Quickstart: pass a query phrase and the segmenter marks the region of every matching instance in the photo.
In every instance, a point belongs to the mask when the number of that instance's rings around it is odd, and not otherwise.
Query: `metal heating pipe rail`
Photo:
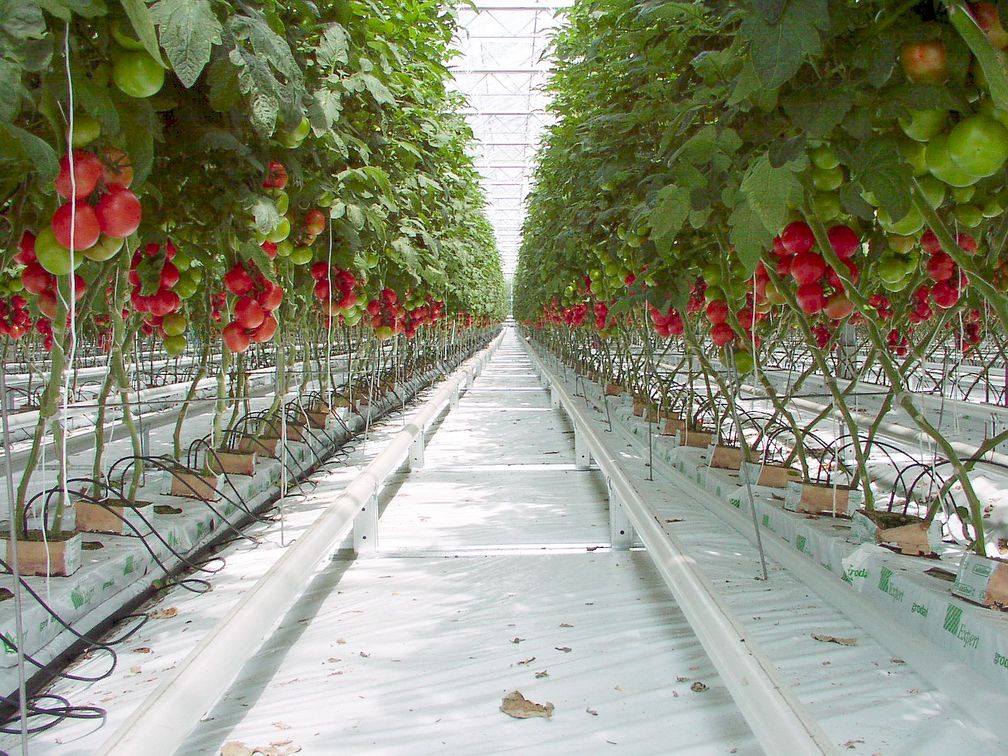
[[[309,528],[257,582],[143,702],[97,752],[109,756],[148,756],[153,752],[168,754],[175,752],[200,720],[230,687],[248,660],[252,658],[309,584],[313,575],[332,555],[362,512],[371,514],[375,498],[389,477],[408,461],[417,441],[443,412],[456,403],[460,392],[478,375],[503,338],[501,333],[480,353],[464,363],[393,438],[389,445],[350,483]]]
[[[656,510],[645,502],[628,479],[615,455],[607,449],[591,420],[527,342],[522,339],[530,357],[575,428],[576,447],[586,448],[608,481],[611,494],[610,508],[619,506],[636,531],[683,613],[764,751],[769,754],[839,754],[838,749],[793,693],[776,668],[754,645],[739,621],[723,603],[709,582],[675,537],[663,528]]]

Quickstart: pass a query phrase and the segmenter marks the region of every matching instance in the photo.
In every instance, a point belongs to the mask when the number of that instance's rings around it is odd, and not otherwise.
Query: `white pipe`
[[[348,532],[361,508],[384,484],[385,480],[407,460],[414,438],[424,432],[450,403],[452,396],[465,380],[468,367],[478,356],[464,363],[423,406],[410,423],[400,430],[384,450],[353,480],[312,525],[240,599],[184,660],[164,678],[161,683],[99,749],[98,754],[121,756],[148,756],[153,752],[168,754],[175,752],[200,719],[230,687],[246,663],[272,633],[290,608],[307,587],[320,565],[326,563]],[[502,333],[483,352],[492,352],[501,344]]]
[[[593,425],[560,382],[553,380],[549,383],[574,425],[576,434],[583,434],[584,442],[622,504],[629,519],[698,639],[714,665],[732,697],[765,752],[769,754],[839,754],[828,736],[795,696],[774,665],[755,646],[738,620],[726,606],[675,536],[661,527],[658,512],[642,499],[626,476],[618,459],[603,443]],[[544,362],[525,344],[531,358],[548,378],[550,373]]]

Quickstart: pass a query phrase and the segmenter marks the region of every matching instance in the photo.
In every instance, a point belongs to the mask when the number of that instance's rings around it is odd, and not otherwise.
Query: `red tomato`
[[[795,221],[786,226],[784,230],[781,234],[781,242],[785,249],[792,254],[798,254],[807,252],[814,246],[815,242],[814,234],[808,224],[802,221]]]
[[[95,210],[99,223],[102,232],[112,237],[125,237],[135,232],[140,225],[142,214],[141,204],[136,196],[128,188],[113,186],[97,203]]]
[[[253,281],[241,264],[236,264],[224,275],[224,284],[228,291],[236,296],[242,296],[250,292],[253,287]]]
[[[277,321],[272,314],[268,314],[260,325],[251,332],[250,336],[251,340],[257,343],[264,343],[270,341],[276,332],[278,325]]]
[[[239,297],[235,304],[234,311],[234,319],[242,328],[249,329],[253,329],[262,324],[266,314],[256,301],[256,300],[249,296]]]
[[[80,251],[90,248],[97,242],[101,232],[100,224],[93,208],[82,200],[76,200],[74,211],[70,202],[65,203],[53,214],[51,224],[53,232],[58,242],[68,250],[71,245],[71,216],[74,215],[74,251]]]
[[[222,335],[225,345],[232,353],[243,353],[249,348],[250,342],[249,336],[241,326],[236,322],[232,322],[223,328]]]

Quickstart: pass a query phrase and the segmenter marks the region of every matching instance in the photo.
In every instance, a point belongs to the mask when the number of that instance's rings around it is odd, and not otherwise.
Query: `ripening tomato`
[[[238,323],[243,329],[253,329],[259,326],[267,315],[254,298],[247,296],[239,298],[236,302],[234,308],[234,321]]]
[[[728,323],[722,322],[713,325],[710,332],[711,339],[715,345],[720,347],[724,346],[733,340],[736,335],[734,331]]]
[[[259,326],[252,330],[250,337],[251,341],[258,343],[266,343],[272,339],[278,327],[278,322],[272,314],[267,314],[263,321]]]
[[[242,296],[248,293],[252,290],[254,284],[251,278],[245,270],[240,264],[236,264],[224,275],[224,285],[230,293],[236,296]]]
[[[66,155],[61,159],[59,172],[55,180],[55,187],[58,194],[64,198],[69,198],[72,192],[77,199],[85,198],[93,192],[102,176],[103,167],[101,162],[95,154],[86,150],[76,149],[72,151],[73,165],[72,176],[70,166],[70,156]]]
[[[113,258],[122,248],[125,240],[120,237],[102,235],[96,244],[82,253],[87,259],[94,261],[103,261]]]
[[[38,262],[34,262],[27,265],[21,274],[21,281],[25,290],[34,295],[38,295],[47,290],[52,286],[54,279],[52,275]]]
[[[821,285],[814,281],[800,285],[796,293],[796,298],[799,306],[806,315],[813,315],[823,310],[826,303],[826,299]]]
[[[900,51],[900,63],[908,79],[915,83],[942,85],[948,77],[947,55],[944,43],[940,40],[928,40],[930,41],[904,43]]]
[[[122,150],[112,147],[108,147],[102,152],[103,168],[102,178],[106,187],[117,186],[128,188],[132,183],[134,176],[132,165],[129,156]]]
[[[314,208],[309,210],[306,214],[304,223],[306,231],[316,236],[324,231],[326,224],[326,216],[319,208]]]

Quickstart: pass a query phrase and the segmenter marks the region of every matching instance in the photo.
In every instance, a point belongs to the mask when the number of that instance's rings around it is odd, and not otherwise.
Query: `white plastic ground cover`
[[[68,578],[24,578],[62,618],[79,632],[85,632],[128,601],[148,589],[151,580],[161,577],[163,572],[149,551],[136,538],[96,534],[83,534],[84,540],[102,544],[104,548],[84,552],[82,568]],[[180,514],[158,514],[149,510],[147,516],[166,543],[154,538],[147,540],[158,559],[170,568],[180,563],[171,551],[187,554],[220,535],[225,520],[233,524],[248,516],[229,499],[242,499],[249,510],[260,508],[275,492],[281,473],[281,463],[278,459],[262,458],[257,466],[255,476],[230,475],[230,485],[222,475],[217,488],[225,494],[210,506],[195,500],[161,494],[162,473],[155,471],[147,473],[147,482],[138,493],[138,500],[168,505],[183,510]],[[35,600],[26,595],[24,606],[25,651],[43,663],[53,658],[74,642],[74,638]],[[317,456],[333,444],[345,441],[349,436],[341,424],[333,422],[327,430],[313,429],[304,442],[287,442],[287,463],[292,478],[316,462]],[[16,688],[16,652],[12,646],[3,643],[0,665],[0,691]],[[0,634],[16,638],[12,601],[0,605]],[[399,399],[387,398],[375,403],[375,414],[398,407]],[[346,420],[352,434],[364,428],[364,419],[355,415]],[[413,395],[420,387],[420,379],[402,385],[406,395]],[[12,576],[0,574],[0,586],[12,589]],[[65,514],[65,525],[72,528],[73,510]],[[271,401],[271,396],[257,401],[265,408]],[[7,543],[0,538],[0,550],[5,549]]]
[[[196,595],[178,587],[167,590],[143,609],[153,618],[126,643],[116,647],[120,663],[109,677],[93,682],[59,680],[50,690],[78,705],[93,704],[109,710],[106,722],[66,720],[50,731],[30,737],[29,753],[59,756],[93,756],[112,730],[123,722],[173,667],[186,657],[202,637],[231,609],[244,592],[285,553],[287,547],[308,531],[329,503],[358,473],[363,465],[380,451],[405,421],[393,414],[370,428],[366,444],[361,436],[347,448],[350,456],[334,465],[326,465],[305,482],[303,495],[292,490],[287,498],[277,503],[283,513],[282,522],[255,523],[244,531],[249,538],[236,541],[221,552],[226,561],[225,570],[210,577],[212,593]],[[96,651],[77,660],[68,671],[81,676],[96,676],[108,671],[108,655]],[[20,748],[18,736],[0,735],[0,750],[15,754]],[[108,637],[113,639],[132,627],[132,621],[110,631]],[[407,421],[416,409],[407,408]]]
[[[753,490],[757,519],[763,528],[781,538],[814,563],[824,568],[862,593],[882,610],[899,618],[910,630],[924,635],[951,657],[973,669],[1002,690],[1008,691],[1008,615],[973,605],[951,595],[951,583],[926,572],[943,564],[931,559],[897,555],[873,544],[857,545],[858,537],[851,538],[850,521],[805,516],[783,510],[779,489],[754,486]],[[652,453],[722,501],[748,514],[749,498],[746,488],[739,485],[738,477],[724,470],[708,468],[700,450],[675,446],[671,438],[658,435],[652,424]],[[647,439],[648,424],[636,416],[624,401],[611,399],[610,415],[638,438]],[[953,571],[962,553],[961,549],[945,545],[945,567]]]
[[[744,607],[738,611],[752,633],[762,634],[768,629],[763,619],[776,618],[773,626],[784,625],[784,617],[814,609],[830,619],[816,623],[807,618],[801,623],[808,633],[770,633],[782,656],[772,655],[779,662],[793,656],[807,660],[818,642],[810,638],[812,633],[855,638],[858,649],[871,648],[870,662],[859,653],[845,650],[846,655],[859,657],[859,665],[833,670],[838,677],[829,676],[830,685],[847,687],[873,708],[862,713],[885,746],[883,753],[943,753],[952,747],[961,752],[995,752],[1008,734],[1003,717],[996,713],[1008,699],[997,687],[987,685],[980,677],[981,670],[967,667],[919,636],[906,632],[911,629],[880,608],[864,602],[832,577],[819,578],[816,571],[788,574],[771,560],[771,580],[765,592],[751,591],[752,581],[759,569],[751,534],[751,517],[728,506],[720,507],[714,495],[697,497],[696,481],[678,474],[663,454],[654,454],[656,482],[649,482],[643,473],[647,459],[646,429],[630,428],[643,423],[636,417],[626,426],[610,411],[616,433],[628,443],[621,453],[627,458],[636,458],[641,467],[640,485],[652,489],[668,526],[697,546],[692,554],[709,574],[724,574],[727,599]],[[806,676],[798,676],[798,694],[807,701],[819,698]],[[820,698],[814,709],[828,731],[831,723],[818,712],[844,709]],[[585,391],[589,399],[598,398],[598,422],[605,427],[605,412],[598,386]],[[810,664],[805,673],[829,672],[836,662],[828,658],[821,670]],[[786,555],[773,540],[763,539],[769,554]],[[873,752],[871,737],[855,745],[856,752]],[[845,614],[869,622],[869,627],[857,628]],[[958,742],[959,736],[975,741],[974,750]],[[984,704],[975,706],[971,696],[975,693]],[[781,669],[787,673],[792,662],[782,661]],[[725,521],[741,532],[725,531]],[[793,569],[800,569],[802,564],[787,560]],[[816,585],[817,595],[806,588]],[[971,718],[979,714],[982,723]]]
[[[429,506],[423,494],[432,490],[429,475],[459,478],[468,470],[476,487],[488,467],[519,480],[530,470],[527,442],[561,453],[535,458],[535,484],[556,499],[576,494],[580,509],[566,513],[559,507],[529,508],[527,487],[487,489],[457,505],[463,532],[481,519],[468,510],[485,510],[489,519],[510,511],[511,527],[500,527],[496,543],[480,542],[493,532],[478,526],[473,541],[484,553],[473,553],[460,533],[446,539],[439,554],[431,553],[428,533],[401,534],[395,551],[386,552],[385,536],[378,557],[331,565],[313,583],[219,705],[210,711],[178,753],[216,753],[223,742],[240,741],[252,746],[284,741],[309,753],[480,753],[506,751],[583,754],[617,746],[633,752],[759,753],[759,749],[699,644],[644,554],[585,548],[575,514],[607,529],[603,490],[598,472],[578,472],[594,483],[572,488],[568,459],[573,445],[569,427],[540,388],[535,397],[498,367],[521,358],[508,344],[444,420],[428,444],[423,471],[407,477],[380,519],[380,529],[407,513],[421,517],[440,514],[446,502],[435,494]],[[502,697],[514,689],[555,707],[551,721],[517,721],[499,711]],[[498,416],[492,442],[485,426],[456,420],[473,405],[495,404]],[[547,546],[539,539],[542,531],[561,536],[567,525],[570,537]],[[511,414],[500,409],[520,403]]]
[[[234,608],[202,639],[196,649],[144,700],[141,710],[135,713],[100,746],[98,753],[122,756],[142,753],[154,741],[170,752],[177,750],[182,738],[226,690],[308,585],[321,564],[329,558],[352,526],[357,540],[356,520],[377,505],[376,499],[390,476],[412,457],[413,445],[444,410],[457,403],[460,390],[471,383],[472,374],[499,345],[500,335],[490,345],[457,368],[383,450],[327,507],[309,532],[293,545],[259,581],[248,589]]]

